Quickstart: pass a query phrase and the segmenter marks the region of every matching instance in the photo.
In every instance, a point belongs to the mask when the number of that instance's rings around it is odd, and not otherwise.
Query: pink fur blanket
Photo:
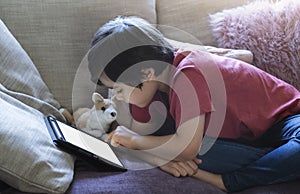
[[[253,63],[260,68],[293,85],[300,91],[300,0],[282,0],[280,1],[255,1],[247,5],[224,11],[211,15],[210,18],[211,30],[218,43],[218,47],[228,48],[243,49],[250,50],[254,55],[254,59]]]

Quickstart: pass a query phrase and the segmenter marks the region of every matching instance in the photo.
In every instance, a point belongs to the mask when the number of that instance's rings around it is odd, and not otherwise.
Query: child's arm
[[[160,169],[176,177],[188,176],[192,176],[196,174],[198,171],[198,164],[201,164],[202,161],[200,159],[196,158],[192,161],[183,161],[185,162],[179,161],[171,161],[167,163],[160,166]]]
[[[198,169],[197,173],[193,175],[193,177],[200,180],[208,183],[211,184],[224,191],[227,192],[227,190],[222,179],[222,176],[218,174],[216,174],[199,169]]]
[[[194,159],[199,152],[203,134],[204,123],[205,119],[205,115],[201,115],[185,122],[179,126],[175,134],[171,135],[161,136],[145,136],[139,135],[120,125],[107,139],[111,139],[111,144],[115,146],[121,145],[125,147],[130,149],[145,150],[150,153],[164,158],[170,161],[174,159],[181,161],[190,161]]]
[[[189,176],[191,176],[195,178],[205,182],[211,184],[224,191],[227,192],[227,190],[223,182],[222,177],[220,174],[216,174],[199,169],[198,168],[197,164],[201,164],[201,160],[197,161],[193,160],[195,161],[181,162],[171,161],[164,165],[160,166],[160,169],[176,177]]]

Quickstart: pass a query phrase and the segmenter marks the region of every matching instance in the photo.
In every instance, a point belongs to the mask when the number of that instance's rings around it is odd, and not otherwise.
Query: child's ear
[[[92,96],[92,101],[96,104],[100,103],[104,101],[104,99],[101,94],[100,94],[96,92],[94,92]]]
[[[148,81],[154,78],[155,74],[155,72],[154,68],[145,68],[141,70],[142,75],[143,73],[142,77],[142,81]]]

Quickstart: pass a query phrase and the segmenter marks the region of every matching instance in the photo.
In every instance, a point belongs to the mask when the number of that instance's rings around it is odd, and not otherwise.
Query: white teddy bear
[[[77,128],[97,138],[104,140],[107,135],[107,133],[109,130],[112,123],[116,120],[117,116],[117,112],[115,108],[115,105],[111,99],[104,99],[99,93],[95,92],[92,96],[92,101],[94,102],[94,106],[90,109],[91,108],[80,108],[73,113],[73,115]]]

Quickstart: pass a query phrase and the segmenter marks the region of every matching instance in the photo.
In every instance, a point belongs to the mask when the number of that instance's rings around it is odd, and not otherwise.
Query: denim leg
[[[300,179],[300,115],[295,115],[285,119],[281,122],[275,125],[271,128],[268,131],[258,142],[260,144],[276,146],[276,148],[255,161],[244,167],[236,170],[232,172],[227,172],[221,175],[225,186],[230,192],[242,190],[254,186],[271,184],[284,182],[297,179]]]
[[[271,127],[262,137],[254,142],[257,146],[264,146],[271,145],[275,147],[277,147],[283,144],[289,140],[293,138],[298,137],[300,136],[300,114],[295,114],[297,115],[290,116],[284,119],[280,122]]]
[[[254,186],[271,184],[284,182],[300,178],[300,138],[295,138],[290,140],[285,144],[275,149],[261,158],[245,167],[232,172],[222,174],[222,177],[224,184],[228,191],[239,191]]]
[[[270,147],[268,148],[260,148],[247,145],[239,143],[236,141],[227,140],[221,139],[217,139],[213,144],[209,151],[204,154],[200,152],[197,157],[202,160],[202,163],[197,166],[201,169],[214,173],[221,174],[228,173],[246,166],[251,163],[257,160],[272,150],[274,149]],[[202,145],[202,149],[210,145],[210,143],[204,144]],[[213,137],[212,139],[207,141],[213,141]]]

